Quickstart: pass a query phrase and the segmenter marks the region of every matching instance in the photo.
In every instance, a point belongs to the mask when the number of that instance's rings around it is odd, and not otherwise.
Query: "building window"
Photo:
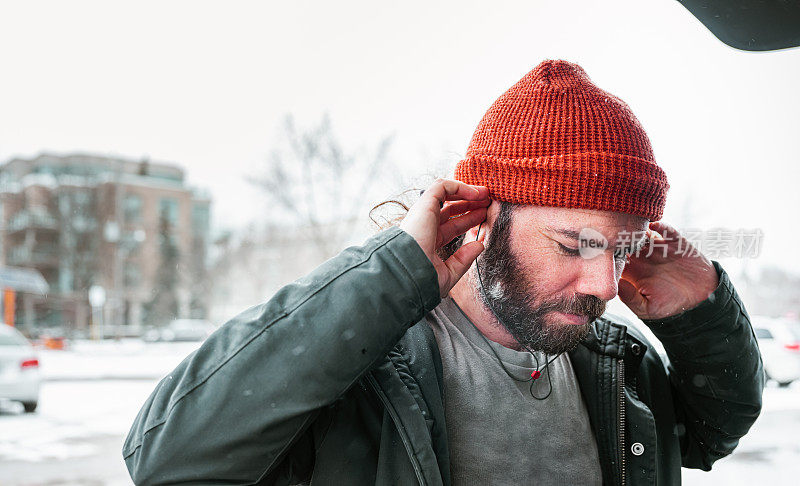
[[[202,205],[194,205],[192,209],[192,224],[194,232],[199,234],[203,234],[207,233],[209,226],[209,206],[204,204]]]
[[[128,288],[136,288],[140,285],[141,281],[141,273],[139,267],[135,264],[131,262],[126,262],[124,268],[124,286]]]
[[[137,222],[141,220],[142,204],[142,198],[137,195],[130,194],[125,196],[123,204],[124,214],[125,220],[131,222]]]
[[[138,250],[146,238],[146,234],[144,230],[139,229],[134,231],[126,231],[123,235],[121,243],[124,250],[131,254],[135,254]]]
[[[178,210],[179,208],[177,199],[172,198],[161,198],[159,206],[159,213],[160,217],[165,217],[168,222],[172,225],[176,225],[178,220]]]
[[[91,201],[91,194],[85,191],[79,191],[74,193],[74,198],[75,204],[79,210],[83,211],[90,205]]]

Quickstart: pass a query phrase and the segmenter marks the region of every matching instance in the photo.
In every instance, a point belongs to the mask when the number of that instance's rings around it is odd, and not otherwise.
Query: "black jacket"
[[[139,413],[124,444],[123,456],[136,484],[431,484],[449,484],[449,463],[444,411],[441,361],[434,336],[423,316],[440,302],[436,271],[413,239],[395,227],[375,235],[362,246],[347,249],[306,276],[280,290],[272,299],[231,319],[160,382]],[[747,313],[723,269],[714,261],[721,282],[712,295],[694,309],[647,324],[663,344],[671,362],[666,369],[650,344],[635,328],[605,317],[597,319],[589,337],[570,355],[597,440],[604,484],[679,484],[681,466],[708,470],[715,461],[731,452],[759,415],[763,385],[762,363]]]

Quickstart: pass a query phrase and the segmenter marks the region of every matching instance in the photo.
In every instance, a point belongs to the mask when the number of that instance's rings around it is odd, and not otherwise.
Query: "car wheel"
[[[38,402],[22,402],[23,405],[25,413],[33,413],[36,409],[38,405]]]
[[[785,382],[778,382],[778,386],[781,388],[785,388],[791,385],[792,381],[787,381]]]

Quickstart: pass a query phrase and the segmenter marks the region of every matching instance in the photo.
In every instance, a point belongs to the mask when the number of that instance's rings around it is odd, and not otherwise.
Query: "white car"
[[[768,378],[777,382],[779,386],[784,387],[789,386],[794,380],[800,380],[800,322],[784,319],[754,317],[752,321],[755,334],[761,351],[764,367]]]
[[[26,413],[31,413],[35,411],[38,405],[41,380],[38,357],[33,347],[19,331],[12,327],[0,322],[0,399],[4,399],[21,402]]]

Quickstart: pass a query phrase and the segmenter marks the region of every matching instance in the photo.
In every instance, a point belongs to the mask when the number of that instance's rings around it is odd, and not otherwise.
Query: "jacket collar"
[[[623,357],[626,345],[627,329],[624,325],[618,324],[602,316],[595,320],[593,325],[590,327],[590,331],[586,338],[580,344],[593,352],[603,355],[619,358]]]

